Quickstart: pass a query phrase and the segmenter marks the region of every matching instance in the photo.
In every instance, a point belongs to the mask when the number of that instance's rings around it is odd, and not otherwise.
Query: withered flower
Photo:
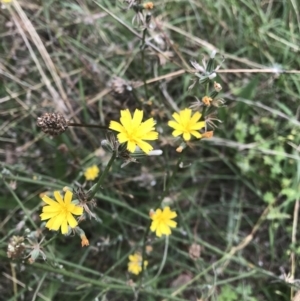
[[[13,259],[18,259],[22,258],[26,247],[24,241],[24,237],[22,236],[12,236],[8,244],[7,251],[7,257]]]

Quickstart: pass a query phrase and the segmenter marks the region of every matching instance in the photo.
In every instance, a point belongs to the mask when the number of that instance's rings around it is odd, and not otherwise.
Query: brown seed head
[[[7,254],[8,258],[17,259],[23,258],[22,257],[25,250],[24,237],[20,236],[13,236],[12,238],[11,236],[7,249]]]
[[[110,81],[109,85],[116,97],[117,96],[128,96],[128,95],[132,90],[132,86],[128,82],[123,79],[119,77],[115,77]]]
[[[68,120],[67,120],[59,113],[44,113],[42,116],[37,118],[37,126],[41,128],[43,132],[53,136],[56,136],[66,131],[68,127]]]
[[[201,246],[195,243],[194,243],[190,246],[189,251],[189,255],[191,259],[196,260],[201,256]]]

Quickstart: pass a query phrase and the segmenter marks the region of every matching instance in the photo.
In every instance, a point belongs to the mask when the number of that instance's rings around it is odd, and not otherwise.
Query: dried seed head
[[[190,246],[189,251],[189,255],[191,259],[196,260],[201,256],[201,246],[195,243],[194,243]]]
[[[217,123],[222,123],[222,121],[215,117],[217,116],[214,114],[209,114],[211,115],[207,115],[205,119],[206,125],[206,129],[208,125],[209,126],[214,129],[215,128],[217,128]]]
[[[7,249],[7,254],[8,258],[17,259],[23,258],[22,257],[25,250],[24,237],[22,236],[13,236],[12,238],[11,236]]]
[[[196,100],[196,101],[191,103],[190,107],[188,107],[195,111],[197,111],[205,104],[201,101],[196,97],[195,96]]]
[[[133,88],[131,84],[123,79],[119,77],[115,77],[110,81],[109,86],[112,90],[113,95],[117,98],[122,99],[126,99],[130,94]]]
[[[217,107],[217,108],[225,106],[224,103],[225,105],[225,100],[222,98],[214,98],[212,101],[212,106]]]
[[[64,118],[60,113],[44,113],[42,116],[37,118],[37,126],[41,128],[43,132],[44,132],[53,136],[56,136],[66,131],[68,127],[68,123],[69,121]]]
[[[132,89],[128,82],[123,79],[119,77],[115,77],[111,80],[110,85],[110,86],[114,93],[119,94],[123,94],[128,91],[131,91]]]

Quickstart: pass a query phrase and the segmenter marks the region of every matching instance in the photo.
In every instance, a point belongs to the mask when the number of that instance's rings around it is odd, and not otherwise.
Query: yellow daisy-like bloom
[[[89,167],[85,170],[84,175],[87,181],[91,180],[91,181],[97,178],[100,170],[99,169],[97,166],[98,165],[94,165],[90,167]]]
[[[151,231],[156,232],[156,234],[159,238],[163,235],[167,235],[167,236],[171,234],[171,229],[169,228],[174,228],[178,225],[175,221],[171,220],[177,216],[177,215],[175,211],[171,211],[169,207],[165,207],[163,210],[159,209],[152,213],[150,213],[150,217],[152,221],[150,228]]]
[[[203,136],[197,131],[205,127],[205,121],[199,121],[202,115],[198,112],[196,112],[193,116],[192,114],[192,110],[190,109],[185,109],[176,114],[176,112],[172,115],[175,120],[169,121],[168,124],[170,127],[175,129],[172,134],[175,138],[176,137],[183,134],[183,138],[186,142],[190,140],[192,135],[199,139]]]
[[[124,110],[121,110],[121,114],[120,123],[111,120],[109,128],[118,132],[117,138],[121,144],[127,142],[127,147],[128,151],[133,153],[137,145],[141,150],[148,154],[153,148],[150,144],[142,140],[154,140],[158,139],[158,133],[154,130],[155,122],[153,118],[149,119],[142,123],[143,115],[143,111],[136,109],[132,118],[130,111],[128,109]]]
[[[133,274],[138,275],[142,270],[142,257],[140,253],[136,253],[134,254],[129,256],[128,271]],[[145,268],[148,264],[148,261],[144,261],[144,266]]]
[[[79,224],[76,220],[73,215],[82,215],[83,211],[83,208],[75,205],[76,204],[71,203],[73,194],[71,191],[67,190],[63,199],[59,191],[54,192],[55,201],[46,195],[43,196],[42,199],[48,205],[44,206],[42,210],[42,214],[40,214],[41,220],[50,220],[46,223],[46,227],[51,230],[58,231],[61,226],[61,234],[68,234],[68,226],[74,228]]]

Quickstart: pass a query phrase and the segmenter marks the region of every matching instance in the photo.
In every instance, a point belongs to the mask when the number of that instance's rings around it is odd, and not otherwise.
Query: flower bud
[[[214,87],[215,91],[220,92],[222,89],[221,83],[220,85],[218,82],[214,82]]]

